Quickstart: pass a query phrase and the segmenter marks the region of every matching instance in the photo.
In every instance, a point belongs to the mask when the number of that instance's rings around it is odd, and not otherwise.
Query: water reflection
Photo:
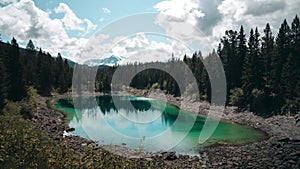
[[[96,97],[96,103],[94,97],[84,98],[80,97],[76,98],[76,108],[81,107],[75,111],[72,99],[61,99],[57,101],[55,107],[68,113],[69,126],[76,128],[73,134],[97,141],[101,144],[108,145],[112,144],[119,145],[126,143],[129,147],[137,149],[140,144],[143,144],[144,148],[149,151],[157,151],[164,150],[173,145],[177,145],[172,150],[177,152],[191,154],[198,153],[199,147],[198,139],[205,121],[205,117],[197,117],[192,129],[186,132],[186,125],[192,121],[192,116],[186,112],[182,112],[177,108],[169,104],[156,100],[138,97],[120,96],[114,97],[107,95]],[[262,133],[252,129],[229,123],[220,122],[218,128],[207,142],[209,144],[224,142],[230,142],[237,144],[251,142],[262,138]],[[142,142],[139,140],[144,137],[147,138]],[[185,139],[178,144],[182,137]]]
[[[146,114],[152,112],[158,112],[162,122],[166,125],[171,126],[177,118],[180,110],[170,105],[164,107],[163,105],[167,104],[160,101],[142,98],[133,97],[125,96],[113,97],[109,95],[103,95],[96,98],[97,105],[95,106],[93,102],[95,98],[93,97],[80,97],[76,98],[76,104],[78,105],[75,107],[81,109],[77,113],[73,114],[80,122],[82,119],[82,112],[86,112],[89,117],[95,118],[100,114],[95,108],[99,108],[101,113],[105,116],[108,116],[114,113],[119,113],[120,111],[128,116],[134,113],[138,116],[140,114]],[[74,108],[72,99],[68,98],[69,99],[61,99],[56,102],[63,107]],[[183,123],[187,119],[181,119]],[[144,121],[140,119],[135,119],[134,121],[139,120]],[[82,111],[84,110],[90,110],[88,111]],[[113,102],[117,102],[116,104]],[[148,120],[143,120],[146,121]]]

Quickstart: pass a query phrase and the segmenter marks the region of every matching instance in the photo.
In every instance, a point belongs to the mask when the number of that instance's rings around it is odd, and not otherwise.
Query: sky
[[[120,1],[114,0],[88,0],[84,1],[68,0],[0,0],[0,30],[2,41],[10,41],[11,37],[15,37],[21,46],[25,46],[29,39],[32,39],[36,47],[41,48],[54,56],[56,56],[59,51],[64,57],[80,63],[90,59],[107,57],[113,55],[126,58],[127,60],[140,62],[149,61],[162,61],[170,59],[172,53],[177,57],[181,57],[185,54],[189,55],[195,50],[201,50],[205,55],[212,51],[213,48],[217,48],[220,39],[226,30],[232,29],[237,30],[243,25],[247,35],[251,28],[258,27],[262,34],[266,23],[270,23],[274,35],[276,35],[278,29],[285,18],[290,23],[300,9],[300,0],[148,0],[144,1],[138,0],[124,0]]]

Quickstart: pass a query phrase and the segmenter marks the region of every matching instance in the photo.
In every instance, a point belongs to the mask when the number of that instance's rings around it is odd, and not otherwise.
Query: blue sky
[[[267,22],[271,24],[273,31],[274,35],[285,17],[290,23],[295,16],[300,8],[300,0],[250,0],[246,1],[242,0],[148,0],[144,1],[138,0],[88,0],[84,1],[72,0],[0,0],[0,31],[3,41],[9,41],[14,36],[23,47],[31,38],[36,46],[39,47],[55,56],[60,52],[67,58],[80,62],[90,59],[100,58],[112,54],[121,56],[133,61],[163,61],[169,59],[172,53],[177,57],[182,57],[185,53],[189,54],[194,50],[200,50],[206,55],[218,46],[219,40],[223,36],[225,31],[231,29],[238,30],[241,24],[245,27],[246,35],[253,28],[258,27],[261,33]],[[137,17],[126,17],[145,13],[154,13],[153,18],[153,23],[149,24],[147,19],[131,20]],[[137,29],[142,32],[131,32],[135,35],[126,38],[126,33],[131,31],[127,29],[136,29],[129,24],[139,27],[150,25],[151,29]],[[151,24],[154,30],[158,30],[154,26],[158,26],[164,31],[157,32],[163,36],[157,34],[154,36],[141,31],[146,30],[152,30]],[[124,24],[114,29],[118,32],[101,31],[109,28],[118,22]],[[91,51],[87,50],[92,44],[98,44]],[[110,48],[109,53],[99,53],[99,50],[105,51]],[[112,35],[119,33],[119,36]]]
[[[52,0],[48,1],[38,0],[34,0],[36,6],[44,10],[52,10],[56,8],[60,3],[64,3],[68,5],[79,18],[87,18],[99,26],[99,28],[103,27],[106,24],[113,21],[126,16],[138,13],[149,12],[158,12],[152,7],[160,1],[158,0],[149,0],[145,1],[137,0],[121,0],[123,1],[117,0],[88,0],[84,1],[64,0]],[[62,17],[62,15],[57,14],[56,15],[54,11],[50,16],[53,18]],[[111,12],[105,13],[107,12],[103,9],[107,9]]]

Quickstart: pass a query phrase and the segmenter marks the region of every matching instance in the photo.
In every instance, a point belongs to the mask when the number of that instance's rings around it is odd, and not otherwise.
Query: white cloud
[[[64,18],[63,16],[62,21],[67,30],[74,30],[85,31],[85,33],[88,33],[93,30],[96,29],[97,25],[93,24],[89,19],[81,19],[72,11],[68,5],[64,3],[60,3],[59,5],[55,10],[56,13],[62,13],[64,14]]]
[[[82,25],[83,23],[83,21],[77,17],[75,13],[69,8],[69,6],[63,3],[60,3],[58,7],[54,9],[56,13],[61,13],[65,14],[62,20],[65,27],[70,30],[79,30],[83,31],[84,29]]]
[[[107,8],[102,8],[103,13],[107,14],[111,13],[111,10]]]
[[[244,25],[246,29],[246,33],[249,34],[250,28],[258,27],[261,33],[267,22],[274,28],[273,32],[277,32],[280,25],[284,19],[289,19],[290,23],[297,13],[300,6],[300,1],[296,0],[291,0],[287,1],[283,0],[253,0],[249,1],[237,0],[224,0],[218,7],[219,12],[222,14],[222,21],[217,24],[214,29],[215,35],[225,34],[224,33],[226,29],[239,29],[240,25]],[[221,33],[222,27],[223,29]]]
[[[137,33],[134,37],[123,40],[118,43],[112,48],[111,52],[113,55],[120,56],[127,58],[123,63],[143,62],[160,61],[166,61],[171,58],[171,56],[172,52],[176,52],[176,55],[178,55],[178,52],[184,52],[182,51],[174,51],[171,45],[160,42],[152,41],[147,38],[144,33]]]
[[[195,48],[196,51],[200,47],[207,49],[204,53],[208,53],[210,49],[203,46],[210,44],[202,31],[197,27],[198,23],[205,15],[200,9],[199,2],[200,4],[200,0],[184,0],[186,1],[178,0],[166,0],[168,1],[163,1],[155,5],[154,8],[160,12],[156,20],[157,24],[165,28],[167,35],[168,36],[182,41],[188,45],[192,45],[197,41],[198,45],[196,49],[195,46],[189,46]],[[176,40],[175,42],[174,39],[170,39],[171,44],[176,44]]]
[[[88,19],[84,19],[84,21],[86,24],[86,32],[88,33],[96,29],[97,27],[98,26],[94,24]]]
[[[200,10],[199,9],[199,0],[166,0],[168,1],[164,1],[160,2],[153,7],[163,14],[171,16],[175,18],[176,18],[177,21],[185,22],[189,22],[191,24],[196,24],[198,19],[203,17],[206,15]]]
[[[166,61],[170,59],[173,53],[175,57],[183,58],[184,54],[189,54],[192,52],[181,42],[173,40],[171,44],[167,44],[163,42],[159,42],[154,40],[150,40],[148,35],[147,37],[144,33],[138,33],[132,37],[127,38],[125,37],[117,37],[110,41],[110,37],[107,35],[100,34],[94,37],[89,41],[87,46],[84,50],[81,56],[83,56],[81,59],[82,62],[86,61],[90,59],[97,59],[108,57],[112,55],[118,56],[124,59],[121,64],[140,62],[145,63],[143,62],[162,61]]]
[[[106,19],[103,17],[102,17],[98,20],[101,22],[102,22]]]
[[[66,53],[69,58],[71,58],[79,54],[80,50],[85,44],[88,40],[84,38],[75,38],[69,37],[65,28],[62,21],[59,19],[51,19],[48,13],[42,10],[35,6],[34,2],[30,0],[20,0],[20,2],[14,3],[1,8],[0,9],[0,28],[2,31],[2,33],[10,37],[14,36],[19,42],[26,43],[29,39],[33,40],[36,46],[40,47],[44,50],[49,51],[52,55],[56,55],[58,52],[62,52]]]
[[[0,4],[8,5],[7,4],[18,2],[17,1],[17,0],[0,0]]]

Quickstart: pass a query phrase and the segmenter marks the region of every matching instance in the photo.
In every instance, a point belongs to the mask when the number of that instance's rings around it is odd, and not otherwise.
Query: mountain
[[[122,57],[118,57],[114,55],[111,56],[107,58],[97,59],[91,59],[84,62],[84,64],[90,66],[90,67],[103,65],[110,66],[115,66],[120,65],[118,64],[122,61]]]

